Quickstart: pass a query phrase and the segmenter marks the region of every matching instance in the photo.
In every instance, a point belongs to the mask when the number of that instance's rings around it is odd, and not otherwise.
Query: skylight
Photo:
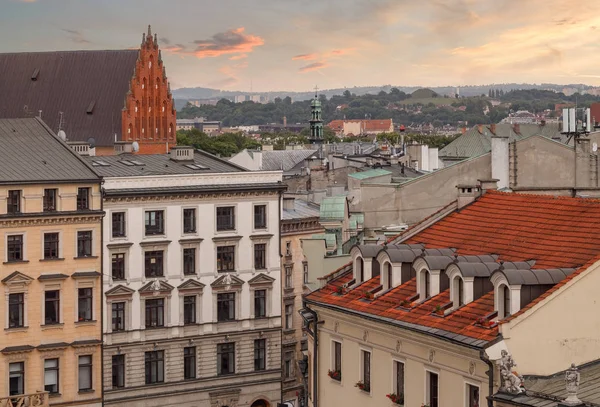
[[[127,166],[144,166],[145,164],[139,161],[133,160],[120,160],[119,162]]]
[[[202,170],[207,169],[209,168],[201,165],[195,164],[186,164],[185,167],[195,170]]]
[[[95,166],[110,166],[110,164],[104,161],[103,161],[97,160],[99,161],[92,161],[92,165]]]

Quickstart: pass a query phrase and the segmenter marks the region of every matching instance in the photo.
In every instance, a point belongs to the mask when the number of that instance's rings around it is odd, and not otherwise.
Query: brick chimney
[[[498,188],[498,179],[483,179],[478,181],[480,185],[482,195],[491,190],[497,190]]]
[[[478,123],[477,128],[479,133],[482,134],[483,134],[483,125],[479,124]]]
[[[493,135],[496,135],[496,124],[494,123],[492,123],[489,128]]]
[[[521,134],[520,129],[520,125],[519,123],[515,123],[514,125],[513,123],[513,131],[517,134]]]
[[[476,185],[468,185],[460,184],[456,186],[458,190],[457,205],[459,210],[464,207],[473,202],[480,196],[480,186]]]
[[[461,133],[464,134],[466,133],[467,129],[466,127],[462,127],[461,129]]]
[[[293,197],[283,197],[283,209],[286,210],[294,210],[294,206],[295,198]]]

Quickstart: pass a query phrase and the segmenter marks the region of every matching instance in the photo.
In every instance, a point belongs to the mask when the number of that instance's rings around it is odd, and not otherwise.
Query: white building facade
[[[172,171],[173,167],[209,169],[200,173],[139,176],[104,176],[104,222],[103,275],[104,373],[105,404],[137,406],[274,406],[280,398],[281,360],[281,301],[279,227],[282,172],[248,172],[204,153],[193,161],[177,159],[177,155],[195,155],[190,149],[175,148],[164,165]],[[165,156],[146,156],[138,160],[165,160]],[[213,167],[224,167],[229,172],[210,172]],[[119,166],[117,157],[108,166]],[[149,170],[153,163],[142,161]]]

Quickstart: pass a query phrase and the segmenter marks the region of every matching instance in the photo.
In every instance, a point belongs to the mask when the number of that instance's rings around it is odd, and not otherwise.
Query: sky
[[[238,0],[0,0],[0,52],[16,52],[89,49],[122,49],[138,47],[149,23],[157,34],[172,88],[201,86],[226,90],[255,91],[307,91],[317,86],[322,89],[362,86],[460,86],[514,82],[600,85],[600,0]]]

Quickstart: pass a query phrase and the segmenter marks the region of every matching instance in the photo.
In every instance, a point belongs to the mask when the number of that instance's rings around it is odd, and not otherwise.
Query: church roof
[[[59,112],[62,112],[62,128],[66,133],[69,141],[87,141],[92,137],[97,146],[112,146],[117,133],[120,140],[122,111],[138,55],[137,49],[104,51],[68,51],[9,53],[0,54],[0,118],[22,118],[36,116],[40,114],[45,123],[56,133],[59,128]]]

